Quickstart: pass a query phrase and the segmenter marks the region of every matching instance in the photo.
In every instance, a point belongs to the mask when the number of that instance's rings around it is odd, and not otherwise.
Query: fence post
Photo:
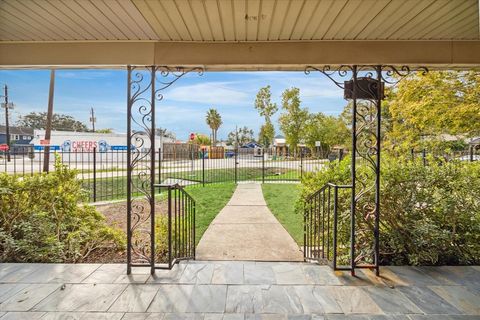
[[[263,147],[262,150],[262,183],[265,183],[265,152]]]
[[[469,150],[470,154],[470,162],[473,162],[474,160],[474,149],[473,145],[471,145]]]
[[[333,269],[336,270],[337,268],[337,232],[338,212],[338,188],[336,185],[334,188],[334,200],[333,221]]]
[[[426,149],[423,149],[422,151],[422,155],[423,165],[426,166]]]
[[[413,162],[415,159],[415,157],[414,148],[411,148],[410,153],[411,151],[411,157]]]
[[[94,147],[93,150],[93,201],[96,202],[96,147]]]
[[[159,165],[158,172],[158,183],[161,184],[162,182],[162,177],[161,173],[162,161],[161,147],[159,147],[158,150],[158,167]],[[161,192],[161,188],[158,188],[159,192],[158,190],[159,195]]]
[[[343,160],[343,149],[339,149],[339,162]]]
[[[202,154],[201,152],[202,156],[202,186],[205,186],[205,150],[207,149],[202,149]]]
[[[238,180],[237,182],[237,173],[238,157],[238,146],[235,150],[235,156],[234,161],[235,159],[234,175],[235,184],[237,184]]]
[[[172,201],[171,197],[172,191],[171,193],[172,187],[168,186],[168,236],[168,264],[170,269],[172,266]]]
[[[300,150],[300,180],[304,179],[303,178],[303,152],[301,148]]]

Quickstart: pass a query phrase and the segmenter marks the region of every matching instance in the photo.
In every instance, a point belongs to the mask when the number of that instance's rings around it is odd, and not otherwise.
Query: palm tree
[[[212,143],[214,147],[216,145],[217,137],[217,132],[219,128],[222,124],[223,123],[220,115],[216,109],[211,108],[207,111],[206,120],[207,125],[211,128],[212,132]]]

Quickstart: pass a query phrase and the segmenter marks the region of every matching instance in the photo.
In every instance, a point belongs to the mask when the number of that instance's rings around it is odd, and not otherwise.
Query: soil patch
[[[127,204],[126,200],[121,202],[118,202],[106,204],[94,205],[98,211],[105,216],[107,224],[110,226],[121,229],[125,235],[126,240],[127,222]],[[98,250],[93,252],[82,262],[89,263],[126,263],[126,250],[119,251],[105,250]],[[168,204],[165,199],[156,199],[155,209],[156,215],[167,214]],[[147,207],[149,205],[147,200],[141,199],[135,201]]]

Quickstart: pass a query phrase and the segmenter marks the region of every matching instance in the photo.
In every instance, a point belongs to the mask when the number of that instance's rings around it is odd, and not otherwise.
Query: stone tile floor
[[[381,269],[382,277],[378,278],[368,270],[358,271],[357,277],[351,277],[348,273],[334,272],[328,267],[305,263],[231,262],[215,262],[189,261],[177,265],[171,270],[159,270],[151,277],[147,268],[135,268],[132,275],[125,275],[125,265],[111,264],[0,264],[0,320],[15,319],[103,319],[142,320],[146,319],[263,320],[289,319],[296,320],[318,319],[333,320],[351,319],[356,320],[461,320],[480,319],[480,266],[438,267],[385,267]]]

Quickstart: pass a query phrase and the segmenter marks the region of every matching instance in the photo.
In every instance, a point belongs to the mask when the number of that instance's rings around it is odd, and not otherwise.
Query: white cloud
[[[102,78],[107,78],[112,76],[112,73],[108,71],[103,71],[81,70],[77,71],[71,70],[59,70],[61,71],[57,71],[56,76],[59,78],[71,79],[80,80],[92,80]]]
[[[203,82],[205,83],[194,84],[192,85],[178,86],[165,93],[165,98],[169,100],[188,102],[193,102],[205,104],[220,105],[236,105],[244,103],[248,99],[251,97],[247,94],[231,86],[236,82]]]

